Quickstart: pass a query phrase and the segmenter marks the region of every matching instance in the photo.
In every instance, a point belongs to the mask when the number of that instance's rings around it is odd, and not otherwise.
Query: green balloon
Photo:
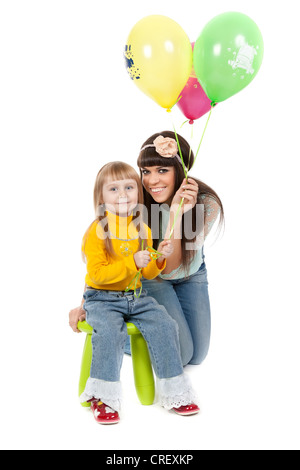
[[[259,70],[262,62],[264,48],[262,36],[259,29],[254,21],[246,15],[236,12],[229,12],[217,16],[210,21],[204,28],[196,42],[194,48],[194,64],[195,72],[200,83],[209,99],[214,103],[221,102],[237,93],[247,86],[254,78]]]

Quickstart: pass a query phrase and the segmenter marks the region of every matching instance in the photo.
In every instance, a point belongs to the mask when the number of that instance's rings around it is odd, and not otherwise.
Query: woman
[[[151,136],[143,144],[138,160],[144,191],[144,203],[147,208],[149,223],[154,237],[158,234],[154,248],[163,239],[168,239],[173,227],[174,229],[171,237],[175,250],[168,260],[167,267],[160,276],[160,282],[144,280],[142,285],[147,291],[149,296],[154,297],[160,305],[164,305],[168,312],[177,323],[179,327],[181,351],[183,364],[200,364],[205,358],[209,349],[211,329],[211,318],[206,266],[204,259],[203,245],[206,238],[219,215],[221,223],[223,219],[223,209],[221,200],[211,188],[202,182],[194,178],[189,178],[187,185],[183,163],[188,173],[194,162],[194,155],[185,139],[178,135],[179,149],[174,132],[166,131]],[[160,219],[157,223],[157,211],[152,211],[155,206],[160,208]],[[184,196],[184,203],[179,210],[179,205]]]
[[[144,279],[143,286],[149,296],[155,298],[159,304],[165,306],[169,314],[178,323],[181,353],[183,365],[202,363],[208,353],[211,333],[211,317],[206,267],[204,259],[203,245],[206,238],[219,215],[221,224],[223,220],[223,211],[222,202],[214,190],[196,178],[185,180],[185,174],[193,167],[194,155],[185,139],[178,134],[179,149],[174,132],[164,131],[148,138],[142,146],[138,160],[144,191],[144,204],[147,210],[147,223],[152,231],[153,245],[156,249],[162,240],[171,238],[175,250],[168,259],[167,266],[158,279],[151,281]],[[83,320],[85,311],[80,307],[70,312],[70,326],[76,332],[78,319]],[[130,352],[128,342],[125,352]]]

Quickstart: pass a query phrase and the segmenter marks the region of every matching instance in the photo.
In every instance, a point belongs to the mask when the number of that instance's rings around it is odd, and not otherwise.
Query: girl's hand
[[[150,254],[148,250],[143,250],[145,251],[140,251],[134,254],[134,259],[137,269],[145,268],[151,260]]]
[[[173,253],[174,249],[173,245],[171,241],[172,240],[166,240],[161,243],[160,244],[157,250],[159,252],[162,254],[162,255],[156,260],[160,262],[169,257]]]
[[[82,322],[86,320],[86,313],[82,306],[76,308],[71,310],[69,313],[69,324],[73,331],[79,333],[81,333],[79,329],[78,331],[77,325],[80,320]]]
[[[174,206],[174,209],[180,205],[182,198],[184,198],[184,202],[181,209],[182,215],[192,209],[196,205],[197,201],[198,194],[199,188],[197,182],[192,179],[188,177],[188,183],[185,179],[173,198],[171,206]]]

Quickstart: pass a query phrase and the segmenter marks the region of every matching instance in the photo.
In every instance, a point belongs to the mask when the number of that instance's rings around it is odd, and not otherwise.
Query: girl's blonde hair
[[[106,182],[110,180],[115,181],[119,180],[132,179],[137,183],[138,193],[138,207],[142,209],[144,197],[141,180],[138,174],[131,166],[123,162],[117,161],[108,163],[101,168],[97,175],[94,187],[94,206],[96,218],[87,230],[84,236],[82,247],[82,253],[84,257],[84,247],[90,228],[97,219],[106,236],[104,238],[106,251],[110,256],[114,257],[115,253],[113,249],[109,228],[107,222],[105,225],[106,215],[105,204],[103,198],[103,187]],[[142,211],[136,211],[133,216],[132,222],[135,226],[139,235],[139,244],[141,249],[142,242],[147,240],[147,235],[145,232],[144,224],[141,222],[143,215]],[[99,210],[102,206],[104,210]]]

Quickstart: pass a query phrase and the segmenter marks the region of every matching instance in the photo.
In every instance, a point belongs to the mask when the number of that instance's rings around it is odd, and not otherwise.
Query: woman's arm
[[[188,178],[188,183],[184,180],[181,186],[174,196],[170,209],[170,217],[165,236],[165,240],[171,239],[174,250],[172,254],[168,259],[166,268],[164,269],[163,274],[168,274],[179,267],[182,261],[181,236],[182,215],[192,209],[195,205],[197,201],[199,186],[192,178]],[[180,204],[183,197],[185,198],[183,204],[180,209]],[[170,236],[172,230],[172,236]]]
[[[174,225],[176,214],[178,210],[179,205],[173,205],[170,210],[170,216],[168,225],[165,236],[165,240],[171,239],[173,247],[173,252],[168,258],[166,267],[163,271],[163,274],[168,274],[179,267],[181,263],[182,254],[181,243],[181,232],[182,216],[183,214],[181,210],[178,214],[176,219],[175,226]],[[170,239],[170,234],[172,229],[173,226],[173,233]]]
[[[212,228],[219,216],[221,211],[219,204],[212,198],[204,195],[200,197],[204,206],[204,239],[205,241],[207,237],[212,229]]]

